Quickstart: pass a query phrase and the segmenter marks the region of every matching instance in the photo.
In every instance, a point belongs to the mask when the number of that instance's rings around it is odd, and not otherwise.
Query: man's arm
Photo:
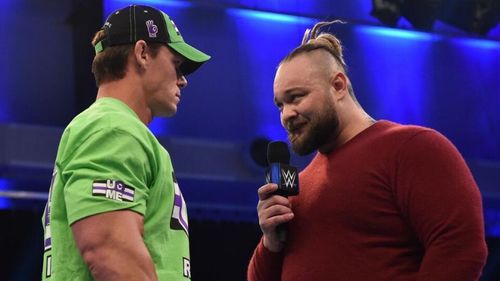
[[[287,198],[273,194],[277,189],[277,184],[267,184],[258,189],[259,203],[258,201],[257,209],[259,220],[259,224],[263,233],[263,237],[255,250],[248,267],[247,276],[248,281],[265,281],[280,280],[281,274],[281,267],[283,255],[282,253],[285,241],[281,241],[279,236],[276,231],[276,227],[293,219],[293,214],[290,203]]]
[[[403,215],[415,231],[416,236],[423,246],[425,251],[418,275],[418,280],[434,281],[443,280],[466,281],[477,280],[485,263],[487,252],[482,214],[481,197],[477,186],[468,167],[458,151],[448,140],[438,133],[429,130],[418,134],[406,143],[400,154],[397,175],[397,199]]]
[[[142,238],[143,234],[143,217],[138,213],[128,210],[120,210],[95,215],[79,220],[72,225],[73,234],[77,245],[82,255],[85,262],[96,281],[112,281],[116,280],[139,281],[144,281],[157,280],[154,264]]]

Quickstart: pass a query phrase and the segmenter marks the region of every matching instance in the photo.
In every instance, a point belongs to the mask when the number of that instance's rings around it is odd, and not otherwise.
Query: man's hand
[[[263,242],[265,247],[270,251],[274,252],[278,252],[282,251],[285,241],[281,241],[279,236],[276,230],[277,226],[286,223],[293,219],[294,215],[291,208],[291,205],[288,198],[278,195],[274,195],[274,193],[278,188],[277,184],[272,183],[264,185],[258,189],[258,193],[259,201],[257,207],[260,227],[263,233],[264,238]]]

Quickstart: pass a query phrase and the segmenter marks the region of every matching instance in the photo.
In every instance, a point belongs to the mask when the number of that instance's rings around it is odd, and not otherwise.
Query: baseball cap
[[[95,51],[97,55],[108,47],[118,45],[133,44],[139,40],[143,40],[147,42],[156,42],[166,44],[185,58],[184,62],[181,64],[180,69],[184,75],[188,75],[198,69],[202,64],[210,59],[210,56],[193,47],[185,42],[178,29],[170,17],[162,11],[152,7],[140,5],[132,5],[118,10],[110,14],[102,28],[106,35],[104,39],[98,42],[95,46]]]

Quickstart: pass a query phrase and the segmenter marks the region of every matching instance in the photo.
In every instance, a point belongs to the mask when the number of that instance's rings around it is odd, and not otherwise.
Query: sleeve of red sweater
[[[254,252],[249,264],[247,272],[247,281],[279,281],[281,278],[281,273],[283,254],[271,252],[264,247],[263,243],[263,239],[261,239]]]
[[[416,134],[404,144],[398,154],[396,166],[396,185],[395,194],[402,213],[415,231],[417,238],[425,248],[425,252],[417,280],[434,281],[465,281],[478,280],[486,260],[487,250],[485,239],[481,197],[478,188],[466,163],[454,145],[443,136],[435,131],[428,130]]]

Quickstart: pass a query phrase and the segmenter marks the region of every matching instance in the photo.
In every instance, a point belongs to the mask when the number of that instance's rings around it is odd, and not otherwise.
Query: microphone
[[[279,141],[273,141],[268,144],[267,155],[267,160],[269,164],[269,167],[266,172],[266,183],[275,183],[278,185],[278,189],[275,194],[287,197],[299,194],[299,181],[297,168],[289,165],[290,157],[288,146],[285,142]]]
[[[267,158],[269,165],[269,167],[266,172],[266,183],[275,183],[278,185],[278,189],[274,194],[280,195],[286,197],[296,195],[299,193],[299,181],[297,168],[289,165],[290,159],[290,155],[288,145],[281,141],[276,141],[268,143]],[[287,240],[287,224],[281,224],[276,227],[276,232],[279,240],[283,243]]]

